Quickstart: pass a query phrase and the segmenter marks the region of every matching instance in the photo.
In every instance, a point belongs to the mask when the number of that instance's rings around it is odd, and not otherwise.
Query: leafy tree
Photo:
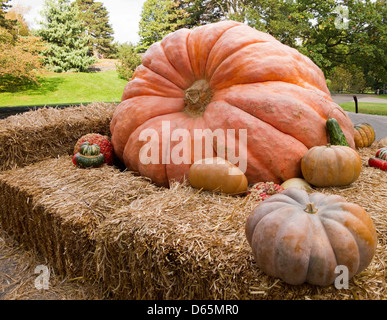
[[[52,70],[56,72],[73,71],[73,72],[82,71],[87,71],[89,65],[93,63],[94,59],[89,56],[89,48],[87,45],[90,37],[85,36],[82,24],[77,18],[78,14],[77,8],[70,5],[70,0],[45,0],[44,7],[42,14],[44,20],[40,22],[41,28],[36,33],[49,43],[49,49],[44,51],[45,59],[45,64]]]
[[[13,37],[13,40],[16,40],[17,36],[17,33],[15,28],[17,21],[15,20],[8,19],[6,16],[7,12],[12,6],[8,4],[7,3],[11,0],[0,0],[0,27],[4,29],[2,33],[6,32],[5,31]]]
[[[82,23],[82,25],[86,32],[90,37],[88,45],[90,49],[90,52],[107,57],[108,57],[115,53],[117,49],[114,43],[114,32],[109,21],[109,14],[103,3],[92,0],[77,0],[72,4],[78,8],[78,18]]]
[[[218,9],[221,13],[222,18],[238,21],[243,22],[245,21],[246,10],[250,5],[251,7],[251,1],[249,0],[227,0],[223,1],[213,1],[213,7]]]
[[[365,0],[324,1],[311,3],[309,0],[298,0],[298,6],[303,8],[308,14],[309,22],[308,20],[309,27],[305,29],[301,36],[302,44],[297,48],[303,53],[311,58],[316,64],[320,66],[326,75],[330,73],[336,66],[347,66],[348,69],[354,64],[360,66],[366,78],[370,75],[374,78],[380,79],[380,81],[386,81],[386,50],[387,46],[386,37],[386,2],[379,0],[375,1]]]
[[[349,86],[349,90],[353,92],[360,93],[364,93],[367,88],[367,82],[366,82],[364,74],[361,68],[355,65],[352,65],[349,70],[350,70],[351,76]]]
[[[246,10],[246,20],[249,25],[257,29],[270,34],[283,43],[290,46],[297,48],[302,38],[303,39],[311,26],[310,19],[313,18],[312,14],[308,12],[306,8],[300,5],[297,1],[277,0],[253,0]]]
[[[43,51],[45,44],[40,38],[32,36],[25,37],[19,36],[15,42],[9,34],[4,28],[0,27],[0,91],[12,89],[14,87],[24,83],[33,82],[38,83],[37,73],[42,68],[41,59],[41,52]],[[8,34],[8,36],[3,36]]]
[[[154,0],[147,0],[144,5],[142,19],[140,23],[141,50],[146,49],[152,43],[160,40],[166,34],[182,27],[192,27],[225,19],[231,19],[244,22],[257,29],[269,33],[283,43],[295,48],[313,60],[323,71],[326,77],[334,73],[336,66],[353,71],[353,65],[357,66],[356,72],[350,72],[353,81],[359,81],[359,90],[364,87],[381,88],[387,83],[387,0],[331,0],[321,1],[299,0],[227,0],[223,1],[215,0],[163,0],[159,4]]]
[[[39,38],[32,36],[21,36],[25,33],[22,32],[24,27],[17,21],[23,21],[22,15],[15,15],[12,14],[11,6],[6,4],[9,1],[0,1],[0,91],[9,90],[13,90],[22,83],[33,82],[37,83],[37,73],[41,67],[41,53],[44,48],[44,42]]]
[[[137,53],[134,45],[130,43],[126,43],[119,46],[118,51],[118,57],[119,62],[117,64],[117,71],[120,78],[124,79],[129,81],[132,78],[135,68],[141,64],[141,55]]]
[[[214,22],[218,21],[224,17],[223,12],[219,6],[219,2],[212,0],[184,0],[180,2],[178,7],[182,10],[184,10],[185,16],[184,14],[183,23],[184,27],[189,28]]]
[[[5,14],[6,19],[16,21],[15,27],[19,36],[28,36],[30,35],[30,31],[27,23],[24,17],[24,15],[29,9],[19,4],[15,5],[17,6],[14,6],[7,11],[6,16]]]
[[[342,92],[347,91],[363,93],[366,88],[366,83],[363,72],[362,72],[361,68],[355,65],[341,65],[333,68],[329,74],[330,86],[330,90],[335,91]]]
[[[146,0],[143,5],[139,27],[139,32],[140,40],[138,48],[139,52],[144,51],[153,43],[161,40],[166,35],[185,26],[184,25],[186,14],[185,10],[181,8],[181,2],[173,0]]]
[[[248,6],[246,17],[247,22],[252,26],[271,34],[284,43],[296,48],[302,53],[308,56],[328,75],[338,66],[345,66],[349,68],[355,64],[360,67],[368,86],[374,87],[387,82],[386,62],[387,34],[386,21],[387,15],[386,0],[333,0],[323,1],[297,0],[292,1],[284,0],[252,0]]]

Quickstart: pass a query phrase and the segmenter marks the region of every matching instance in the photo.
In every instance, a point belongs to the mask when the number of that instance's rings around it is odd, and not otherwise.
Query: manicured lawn
[[[127,81],[119,78],[115,70],[110,71],[83,73],[48,73],[41,76],[40,81],[40,86],[36,85],[31,85],[23,87],[15,88],[14,92],[0,92],[0,107],[15,106],[32,106],[45,105],[68,104],[74,104],[96,102],[119,102]],[[372,114],[387,115],[387,103],[367,103],[359,102],[359,113],[367,113]],[[353,102],[340,103],[342,108],[347,111],[355,112],[355,106]],[[387,98],[387,95],[380,95],[379,98]]]
[[[9,106],[25,106],[67,104],[74,104],[94,102],[119,102],[127,81],[119,78],[115,70],[110,71],[83,73],[50,73],[42,75],[39,81],[41,86],[31,85],[19,88],[15,88],[14,92],[0,92],[0,107]]]
[[[386,115],[387,117],[387,103],[375,103],[359,102],[358,107],[358,112],[360,113],[371,114],[382,115]],[[344,103],[339,104],[345,111],[356,112],[355,110],[355,106],[354,102],[348,102]]]

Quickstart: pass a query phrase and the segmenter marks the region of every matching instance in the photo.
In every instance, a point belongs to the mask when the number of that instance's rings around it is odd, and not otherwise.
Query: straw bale
[[[41,160],[71,153],[76,142],[82,135],[93,132],[108,135],[110,134],[109,126],[116,104],[98,103],[93,103],[85,106],[62,108],[44,108],[9,117],[0,121],[0,170],[6,170],[34,163]]]
[[[97,266],[97,272],[106,288],[115,298],[148,299],[386,299],[387,220],[387,175],[381,171],[366,165],[369,156],[375,153],[375,148],[359,149],[363,162],[363,170],[358,180],[349,187],[339,188],[316,188],[316,191],[332,194],[339,194],[348,200],[364,207],[371,215],[376,226],[379,238],[378,249],[372,263],[367,269],[350,280],[349,289],[336,289],[334,285],[323,287],[309,285],[291,286],[278,279],[268,277],[256,267],[250,248],[245,238],[244,227],[247,216],[257,204],[252,198],[220,195],[209,192],[199,192],[186,184],[175,184],[168,190],[151,194],[115,211],[100,224],[96,233],[96,247],[95,258]]]
[[[0,225],[18,240],[46,257],[57,273],[98,282],[102,286],[107,298],[118,299],[329,299],[387,299],[386,272],[387,250],[387,173],[367,166],[368,158],[376,153],[374,146],[359,150],[363,164],[363,169],[358,180],[348,187],[315,189],[320,192],[341,195],[349,201],[359,204],[369,212],[375,224],[378,234],[378,245],[376,254],[371,264],[367,269],[350,280],[349,289],[337,289],[333,286],[323,287],[309,285],[291,286],[278,279],[270,277],[257,268],[244,234],[244,226],[247,217],[258,202],[252,198],[241,196],[235,197],[194,189],[186,182],[181,184],[175,183],[169,189],[157,187],[148,180],[133,173],[106,166],[96,169],[79,169],[72,165],[70,156],[62,156],[57,159],[50,159],[25,167],[0,173]]]
[[[82,277],[74,278],[65,278],[59,274],[57,274],[55,269],[50,267],[48,261],[42,256],[38,254],[33,250],[26,250],[25,246],[12,239],[5,231],[0,228],[0,300],[98,300],[103,299],[103,293],[99,285],[87,283]],[[38,266],[47,266],[49,274],[48,288],[40,289],[36,289],[35,282],[38,275],[34,269]]]
[[[100,168],[88,169],[81,169],[74,166],[71,160],[71,156],[63,156],[56,159],[49,159],[26,167],[0,172],[0,225],[11,235],[21,242],[45,256],[61,274],[79,276],[85,275],[85,269],[93,269],[92,256],[94,249],[94,232],[97,225],[118,208],[129,204],[135,199],[153,191],[156,187],[140,176],[136,176],[128,172],[122,172],[116,168],[105,165]],[[91,275],[93,270],[87,270]]]

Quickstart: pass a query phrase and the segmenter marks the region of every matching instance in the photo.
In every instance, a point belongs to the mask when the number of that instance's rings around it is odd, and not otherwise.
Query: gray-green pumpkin
[[[96,144],[90,145],[90,143],[88,142],[83,142],[80,148],[80,151],[73,156],[73,163],[77,166],[82,168],[97,167],[98,167],[104,164],[105,157],[104,156],[101,152],[100,146]]]

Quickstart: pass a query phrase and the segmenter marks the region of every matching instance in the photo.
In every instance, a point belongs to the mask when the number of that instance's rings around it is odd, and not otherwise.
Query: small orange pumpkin
[[[241,194],[247,191],[248,183],[247,179],[243,172],[239,168],[223,158],[213,157],[215,158],[207,158],[196,161],[190,168],[188,178],[191,185],[196,188],[230,194]]]
[[[362,123],[354,126],[355,132],[354,139],[356,148],[358,148],[369,147],[375,140],[375,132],[373,128],[370,124],[366,123]]]
[[[301,161],[301,170],[305,180],[312,185],[317,187],[340,186],[346,186],[356,181],[360,174],[361,170],[361,159],[358,153],[352,148],[345,146],[328,144],[324,146],[317,146],[310,149],[304,156]]]
[[[325,195],[321,193],[315,193],[309,194],[305,191],[297,188],[290,188],[268,198],[255,208],[247,220],[245,232],[253,254],[259,268],[269,275],[280,278],[290,284],[301,284],[305,282],[312,284],[324,286],[332,284],[336,277],[335,269],[339,264],[348,267],[348,278],[352,277],[366,268],[371,262],[376,250],[377,238],[375,227],[368,213],[360,206],[345,201],[345,199],[337,195]]]

